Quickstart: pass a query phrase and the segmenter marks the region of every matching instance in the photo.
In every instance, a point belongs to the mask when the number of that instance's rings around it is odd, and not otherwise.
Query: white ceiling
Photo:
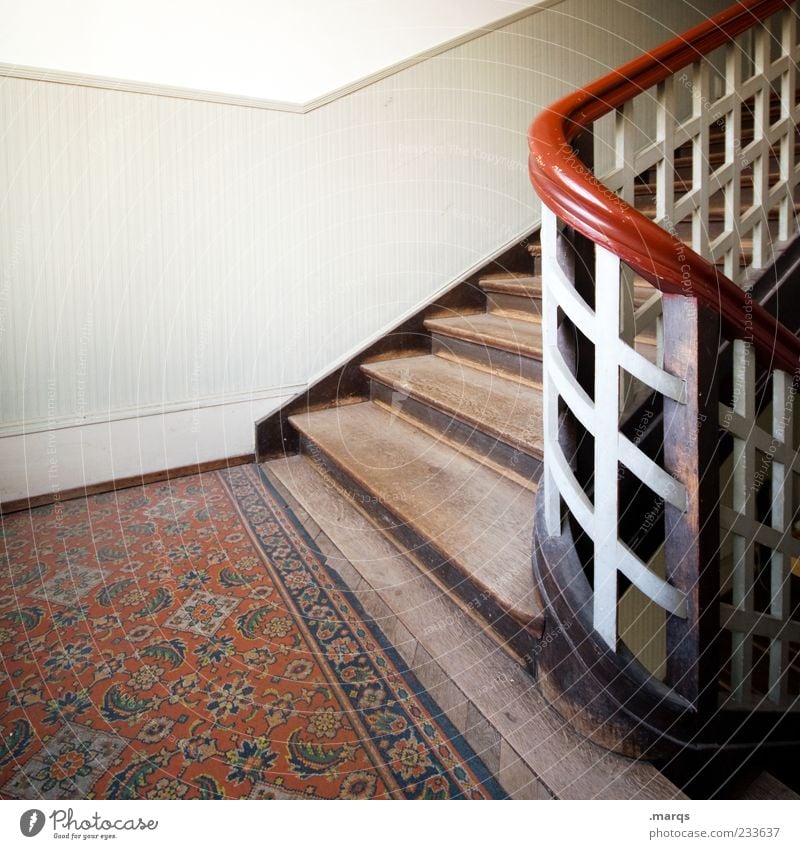
[[[307,0],[292,3],[275,0],[55,0],[0,0],[0,63],[192,89],[292,103],[307,103],[502,19],[541,4],[544,0]]]

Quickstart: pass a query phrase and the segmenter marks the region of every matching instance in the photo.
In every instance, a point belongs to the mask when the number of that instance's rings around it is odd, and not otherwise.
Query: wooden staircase
[[[342,380],[323,402],[307,403],[308,409],[285,418],[298,437],[297,448],[436,584],[481,623],[505,650],[532,671],[536,642],[542,631],[542,613],[536,598],[530,566],[534,500],[543,461],[541,279],[535,268],[540,251],[533,233],[526,253],[518,251],[504,262],[493,262],[475,281],[463,284],[470,292],[429,307],[421,314],[413,350],[393,351],[391,344],[357,362],[363,383],[358,393],[341,392]],[[654,213],[654,190],[644,174],[636,187],[636,207],[645,214]],[[636,349],[654,363],[658,354],[654,329],[649,329],[634,340]],[[633,308],[641,307],[656,291],[643,278],[634,278]],[[676,198],[688,188],[681,181],[692,161],[676,158]],[[711,130],[709,148],[715,151],[724,142],[724,129]],[[743,116],[742,144],[752,137],[752,122]],[[691,242],[691,222],[677,227],[688,246]],[[276,444],[261,450],[262,459],[282,453]],[[742,242],[742,266],[750,262],[749,244]],[[723,211],[712,207],[710,218],[721,226]]]
[[[259,458],[281,457],[296,451],[419,570],[436,590],[460,607],[503,651],[535,676],[540,647],[552,639],[554,618],[543,609],[562,593],[556,584],[544,595],[541,574],[531,572],[535,504],[541,509],[537,537],[545,526],[539,483],[545,460],[542,384],[545,380],[542,303],[543,280],[536,267],[539,233],[531,233],[525,249],[512,251],[454,290],[258,426]],[[729,247],[728,263],[712,246],[717,238],[731,240],[757,194],[780,182],[781,156],[763,156],[767,164],[757,175],[747,166],[738,175],[739,212],[732,214],[717,186],[704,187],[703,235],[685,196],[693,192],[694,147],[689,143],[675,147],[667,195],[682,212],[669,231],[716,267],[748,286],[765,270],[764,230],[755,235],[752,226]],[[795,187],[781,216],[774,207],[762,216],[773,260],[797,232],[800,191]],[[648,166],[627,183],[627,199],[638,212],[654,220],[658,196],[664,206],[663,174]],[[638,354],[662,370],[664,351],[650,319],[633,341],[625,337]],[[706,172],[724,167],[730,156],[725,126],[708,126]],[[546,688],[547,663],[541,659],[542,692],[575,727],[590,737],[597,717],[590,711],[582,722],[574,719],[579,711]],[[635,273],[630,290],[622,288],[634,311],[649,312],[656,289]],[[628,655],[616,655],[613,645],[603,660],[621,693],[628,685]],[[740,150],[747,150],[758,125],[746,100],[740,106]],[[587,558],[571,540],[568,523],[563,537],[582,579]],[[613,424],[623,433],[626,417],[642,400],[635,392],[635,403],[624,402]],[[654,705],[670,687],[652,677],[639,683],[653,685]],[[644,734],[642,743],[633,736],[627,754],[645,753],[651,739]],[[549,663],[566,668],[557,652],[572,650],[566,640],[550,653]],[[601,653],[583,639],[586,663],[594,664]],[[616,730],[610,723],[608,734],[595,740],[614,750]],[[608,711],[620,713],[617,692],[600,688],[610,699]],[[563,249],[577,231],[557,231]],[[800,156],[800,137],[794,132],[795,159]],[[670,708],[685,714],[686,699]],[[592,291],[587,306],[598,313]],[[598,503],[589,483],[584,494]],[[680,733],[668,746],[684,745]],[[592,413],[604,400],[591,398]],[[563,565],[562,574],[571,575],[572,566]],[[561,429],[549,442],[558,445]],[[566,689],[556,675],[552,684]],[[535,557],[548,557],[540,546]]]
[[[362,396],[329,401],[322,408],[289,415],[287,424],[299,434],[299,451],[422,570],[438,588],[448,594],[521,664],[531,669],[543,623],[530,569],[535,495],[543,458],[541,394],[541,275],[506,269],[480,275],[466,306],[430,307],[423,318],[426,348],[364,361],[359,367],[368,387]],[[649,358],[655,359],[655,338],[643,335],[636,347]],[[644,303],[654,290],[642,280],[635,285],[635,303]],[[539,246],[532,245],[526,264],[533,268]]]
[[[541,462],[541,390],[536,380],[542,357],[536,299],[530,296],[530,279],[511,273],[482,282],[481,289],[502,288],[508,301],[500,311],[490,298],[483,313],[459,313],[428,318],[423,323],[430,334],[431,353],[365,363],[361,367],[369,383],[369,400],[293,416],[288,421],[301,433],[301,451],[327,476],[440,587],[457,598],[464,609],[481,618],[502,645],[522,662],[531,655],[542,628],[541,613],[535,598],[530,566],[534,495]]]

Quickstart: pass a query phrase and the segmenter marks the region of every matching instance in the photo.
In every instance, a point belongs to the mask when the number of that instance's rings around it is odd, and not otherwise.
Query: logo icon
[[[30,837],[38,835],[44,826],[45,822],[45,815],[41,810],[35,809],[30,809],[22,814],[20,818],[20,829],[23,835]]]

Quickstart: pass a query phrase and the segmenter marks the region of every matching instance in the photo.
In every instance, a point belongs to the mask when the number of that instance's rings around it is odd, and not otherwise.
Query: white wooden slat
[[[682,618],[687,618],[687,607],[685,595],[658,576],[652,571],[621,542],[617,544],[617,560],[619,570],[642,592],[653,601],[669,612]]]
[[[765,524],[756,523],[755,528],[748,518],[723,505],[720,509],[720,523],[722,528],[734,534],[744,537],[750,535],[755,543],[765,546],[775,551],[779,551],[787,556],[800,558],[800,541],[792,536],[791,527],[782,530],[778,530]]]
[[[561,501],[559,493],[561,486],[554,478],[552,468],[553,452],[559,444],[558,423],[558,392],[553,383],[547,359],[544,370],[543,393],[543,433],[546,446],[543,479],[547,532],[551,536],[561,536]],[[551,289],[551,282],[558,267],[557,250],[558,231],[557,216],[545,205],[542,210],[542,221],[541,236],[543,280],[542,303],[542,326],[543,346],[545,351],[557,346],[557,321],[558,299]]]
[[[634,111],[636,106],[636,100],[629,100],[616,110],[615,117],[615,165],[621,176],[621,182],[617,191],[625,202],[632,205],[634,201],[635,151],[634,147],[637,127]]]
[[[548,360],[548,377],[552,382],[556,392],[561,396],[573,414],[589,433],[594,433],[595,410],[594,402],[580,385],[568,368],[558,348],[553,345],[545,349]]]
[[[739,39],[727,45],[725,53],[725,76],[726,90],[731,98],[730,106],[725,116],[725,158],[730,170],[728,174],[716,178],[724,188],[724,223],[725,233],[734,233],[738,231],[741,201],[741,190],[740,179],[742,156],[739,150],[741,135],[740,89],[741,85],[741,44]],[[737,252],[732,249],[725,254],[724,273],[737,284],[742,277]]]
[[[619,317],[620,339],[627,345],[633,347],[637,333],[634,311],[634,274],[628,266],[623,263],[620,266]],[[633,380],[630,374],[623,370],[620,376],[619,387],[620,398],[619,399],[620,409],[624,409],[627,399],[633,395]]]
[[[594,341],[594,313],[575,289],[571,281],[554,255],[550,260],[547,267],[547,285],[555,302],[570,320],[590,341]],[[607,295],[600,289],[597,296],[599,300]]]
[[[772,424],[773,436],[785,447],[793,447],[795,397],[790,375],[780,369],[773,372]],[[791,537],[794,516],[792,470],[782,463],[772,460],[772,494],[771,515],[773,528],[780,533]],[[781,622],[791,614],[790,592],[790,577],[791,561],[781,548],[774,548],[771,554],[770,569],[770,614]],[[787,694],[787,679],[785,674],[789,661],[788,637],[782,635],[771,642],[769,656],[769,684],[768,697],[778,703],[785,701]]]
[[[800,622],[785,619],[767,614],[750,611],[743,611],[731,605],[722,603],[720,607],[720,620],[722,625],[731,631],[747,635],[751,640],[753,636],[759,636],[774,640],[790,642],[800,642]]]
[[[549,471],[561,496],[567,507],[587,534],[594,539],[595,529],[594,507],[575,477],[559,446],[550,448]],[[560,534],[560,526],[557,534]]]
[[[686,490],[682,483],[674,478],[646,455],[622,433],[618,433],[617,453],[619,461],[631,471],[644,483],[665,501],[682,511],[686,511],[688,502]]]
[[[636,330],[637,335],[650,327],[662,314],[662,297],[661,292],[655,291],[653,295],[635,311],[634,317]]]
[[[733,510],[745,518],[748,528],[755,530],[755,509],[753,488],[755,469],[755,450],[750,432],[743,438],[734,438],[732,492]],[[752,346],[741,340],[735,340],[733,346],[734,379],[733,384],[733,410],[742,417],[752,422],[755,428],[755,361]],[[745,535],[735,535],[733,539],[733,560],[732,593],[734,606],[749,614],[753,609],[754,544],[751,533]],[[735,698],[748,698],[750,694],[750,678],[752,671],[752,637],[745,633],[734,633],[731,666],[732,690]]]
[[[784,241],[797,231],[797,224],[794,211],[793,192],[794,187],[792,177],[794,171],[795,151],[795,125],[791,118],[792,107],[794,106],[796,79],[796,63],[791,60],[796,49],[796,40],[797,36],[796,19],[793,14],[784,14],[781,23],[781,40],[782,58],[786,60],[785,65],[781,71],[780,87],[781,99],[781,112],[780,173],[781,181],[786,182],[786,192],[780,206],[778,239]]]
[[[761,215],[752,230],[753,247],[751,266],[755,268],[763,268],[768,264],[771,253],[770,248],[770,237],[764,210],[760,203],[769,190],[769,148],[766,136],[769,131],[770,93],[768,73],[769,69],[770,33],[767,26],[762,25],[755,28],[754,61],[758,86],[754,94],[754,144],[758,147],[753,163],[753,191],[754,205],[761,210]]]
[[[708,106],[710,99],[710,69],[707,60],[695,63],[692,70],[693,82],[692,94],[694,114],[700,118],[697,132],[692,140],[692,188],[697,197],[692,214],[692,248],[702,256],[708,256],[708,242],[709,238],[708,217],[710,190],[710,183],[707,178],[708,170],[708,149],[710,110]]]
[[[789,445],[785,445],[776,439],[757,425],[738,414],[723,404],[720,404],[720,414],[719,423],[720,427],[740,439],[750,438],[755,448],[799,474],[800,474],[800,455]]]
[[[684,380],[661,369],[634,349],[617,338],[616,343],[617,357],[619,365],[643,383],[665,396],[679,403],[686,403],[686,384]]]
[[[620,385],[618,364],[613,354],[620,342],[620,259],[599,245],[595,251],[595,275],[597,290],[603,294],[597,297],[596,311],[595,342],[596,351],[601,352],[595,359],[594,397],[604,402],[596,407],[594,435],[594,516],[595,520],[593,617],[595,630],[612,650],[616,650],[617,632],[618,510],[618,464],[616,447],[618,438]]]

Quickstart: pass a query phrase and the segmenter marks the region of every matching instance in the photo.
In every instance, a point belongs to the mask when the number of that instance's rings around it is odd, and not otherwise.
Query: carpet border
[[[452,743],[459,756],[468,763],[476,776],[496,798],[483,801],[508,801],[510,797],[482,759],[452,722],[442,707],[436,702],[374,620],[364,609],[360,601],[333,566],[329,565],[326,558],[285,499],[277,489],[259,464],[252,463],[269,493],[285,512],[308,547],[331,576],[337,590],[343,594],[364,623],[377,643],[408,682],[414,694],[433,717],[443,732]],[[473,756],[478,761],[478,767],[472,763]]]

